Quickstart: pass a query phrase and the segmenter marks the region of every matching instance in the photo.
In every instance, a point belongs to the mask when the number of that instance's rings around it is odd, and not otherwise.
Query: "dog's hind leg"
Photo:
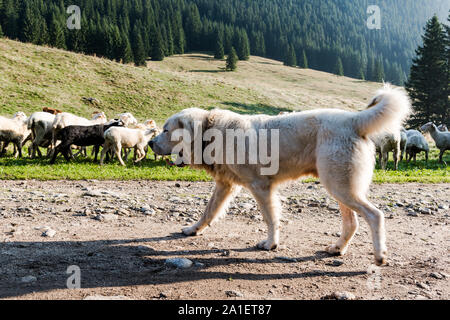
[[[263,215],[264,220],[268,227],[268,238],[257,245],[258,248],[266,250],[271,250],[276,249],[279,244],[279,214],[281,210],[281,206],[280,201],[278,195],[276,191],[273,187],[269,186],[267,187],[252,187],[250,190],[255,198]]]
[[[233,198],[240,190],[241,188],[234,185],[228,182],[216,181],[216,186],[213,195],[208,203],[208,204],[203,215],[197,223],[190,227],[183,228],[182,233],[188,236],[192,236],[200,234],[206,227],[210,226],[215,219],[219,216],[224,213],[229,203]]]
[[[342,218],[342,230],[341,235],[336,243],[327,247],[326,251],[332,254],[344,255],[345,254],[352,239],[357,230],[359,224],[357,218],[356,212],[355,212],[343,204],[344,203],[339,202]]]

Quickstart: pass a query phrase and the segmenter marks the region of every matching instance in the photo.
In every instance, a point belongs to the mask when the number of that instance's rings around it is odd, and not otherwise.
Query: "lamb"
[[[32,159],[36,156],[36,150],[38,154],[41,158],[42,155],[39,149],[39,147],[49,148],[51,144],[52,138],[52,126],[56,115],[46,112],[35,112],[28,118],[27,125],[28,129],[31,130],[32,136],[32,144],[30,148],[30,156]],[[49,152],[47,152],[48,157]]]
[[[149,141],[153,138],[155,133],[155,129],[142,130],[140,129],[133,129],[121,127],[114,127],[107,130],[104,135],[105,141],[101,156],[100,163],[102,166],[106,153],[111,150],[117,157],[121,165],[126,166],[121,156],[121,152],[122,148],[135,148],[135,153],[139,156],[135,161],[136,164],[143,159],[146,155],[145,149]]]
[[[407,138],[406,149],[406,155],[407,153],[406,159],[408,163],[409,163],[414,156],[414,162],[416,162],[416,157],[417,153],[424,151],[426,155],[426,163],[428,162],[428,158],[429,148],[428,144],[425,138],[419,131],[412,129],[406,131]]]
[[[100,146],[105,142],[104,134],[109,128],[123,126],[123,122],[120,120],[113,120],[106,124],[101,124],[89,126],[68,126],[60,130],[57,134],[57,139],[62,141],[56,148],[54,153],[50,162],[52,165],[55,162],[57,155],[61,152],[68,162],[70,159],[70,151],[71,145],[74,145],[84,147],[94,145],[95,155],[94,161],[97,161],[97,158]]]
[[[371,138],[375,145],[376,151],[379,155],[379,161],[382,169],[385,171],[389,155],[389,152],[393,151],[394,165],[394,170],[398,170],[398,165],[400,154],[401,146],[400,148],[401,142],[401,136],[400,132],[396,133],[382,133],[375,136]]]
[[[445,124],[441,124],[437,127],[439,131],[443,132],[447,132],[448,130],[447,126]]]
[[[443,160],[443,156],[446,150],[450,150],[450,132],[443,132],[439,131],[435,124],[431,122],[428,122],[428,123],[422,126],[421,129],[424,132],[429,132],[431,136],[435,142],[436,146],[440,151],[439,158],[439,163],[445,163]]]
[[[134,126],[138,124],[138,122],[131,113],[127,112],[128,113],[123,113],[118,115],[118,118],[123,121],[126,127]]]
[[[88,126],[105,123],[107,120],[106,115],[102,112],[94,113],[91,120],[68,113],[62,112],[64,113],[57,114],[52,125],[52,148],[54,148],[56,144],[56,135],[58,131],[69,125]]]
[[[27,141],[31,133],[27,127],[27,118],[24,112],[17,112],[12,118],[0,117],[0,139],[3,143],[2,153],[6,152],[6,147],[10,142],[14,143],[16,150],[14,153],[14,158],[22,157],[22,148],[23,144]]]

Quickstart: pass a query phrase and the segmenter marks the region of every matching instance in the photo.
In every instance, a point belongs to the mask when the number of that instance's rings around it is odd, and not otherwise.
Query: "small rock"
[[[355,300],[356,298],[354,294],[347,292],[343,291],[345,292],[335,292],[322,298],[322,299],[327,300],[333,300],[331,299],[340,300]]]
[[[175,267],[181,269],[185,269],[190,268],[193,264],[194,263],[190,260],[185,258],[168,258],[170,259],[166,259],[165,264],[171,266],[171,267]]]
[[[339,211],[339,206],[334,204],[330,204],[329,206],[328,204],[328,209],[331,211]]]
[[[339,260],[333,260],[332,262],[326,263],[326,265],[331,266],[340,266],[344,264],[344,262]]]
[[[31,275],[27,275],[29,276],[25,276],[21,278],[21,282],[24,283],[29,283],[37,281],[37,278]]]
[[[417,285],[418,287],[428,291],[430,290],[430,288],[427,284],[420,282],[418,282]]]
[[[55,236],[56,235],[56,231],[50,228],[47,228],[42,234],[43,237],[49,237],[51,238]]]
[[[445,277],[441,274],[436,272],[434,272],[430,274],[430,276],[436,279],[442,279]]]
[[[225,293],[227,296],[228,297],[242,297],[244,296],[241,292],[233,290],[228,290],[230,291],[225,291]]]
[[[92,219],[99,221],[110,221],[114,220],[118,218],[117,215],[111,214],[98,214]]]
[[[430,215],[432,214],[432,212],[430,208],[422,208],[421,210],[420,208],[420,213]]]
[[[407,214],[407,216],[417,217],[418,216],[417,212],[413,211],[409,211]]]
[[[175,187],[179,188],[182,186],[178,183],[175,183]]]
[[[102,193],[98,191],[89,190],[87,191],[83,193],[82,192],[82,196],[87,197],[102,197]]]

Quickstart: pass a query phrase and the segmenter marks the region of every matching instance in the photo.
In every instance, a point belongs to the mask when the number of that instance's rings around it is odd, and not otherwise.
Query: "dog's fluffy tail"
[[[359,112],[354,119],[355,129],[361,136],[371,135],[383,132],[390,132],[394,133],[399,131],[404,121],[409,115],[411,112],[411,104],[407,93],[401,88],[394,88],[389,84],[385,84],[383,88],[379,89],[366,110]]]

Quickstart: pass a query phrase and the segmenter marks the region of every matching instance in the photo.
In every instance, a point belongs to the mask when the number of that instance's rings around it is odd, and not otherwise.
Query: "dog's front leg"
[[[206,227],[211,225],[211,224],[215,219],[217,217],[224,213],[229,203],[233,198],[239,191],[240,187],[233,186],[233,185],[227,182],[216,181],[216,186],[213,195],[210,200],[201,219],[197,223],[190,227],[183,228],[182,231],[186,236],[192,236],[200,234]]]
[[[254,187],[250,189],[255,198],[263,215],[264,220],[268,227],[268,238],[257,245],[258,248],[265,250],[271,250],[276,249],[279,244],[279,215],[281,208],[280,200],[276,191],[270,186],[266,188]]]

